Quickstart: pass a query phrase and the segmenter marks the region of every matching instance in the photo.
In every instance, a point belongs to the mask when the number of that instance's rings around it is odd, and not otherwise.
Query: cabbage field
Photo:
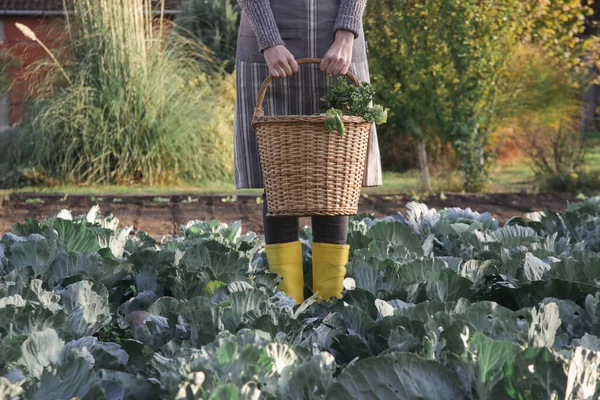
[[[276,290],[277,276],[267,272],[263,238],[251,233],[242,234],[240,224],[193,221],[182,227],[178,236],[157,241],[147,234],[120,227],[117,218],[101,216],[97,206],[84,216],[74,217],[67,211],[41,221],[31,220],[16,225],[0,239],[0,399],[326,399],[360,400],[395,399],[598,399],[600,391],[600,197],[569,205],[564,213],[545,211],[512,218],[502,226],[491,215],[456,209],[435,210],[418,203],[407,204],[408,212],[379,219],[364,214],[351,218],[348,239],[352,249],[343,299],[332,303],[315,303],[313,297],[296,307],[292,299]],[[310,296],[311,229],[302,230],[307,291]]]

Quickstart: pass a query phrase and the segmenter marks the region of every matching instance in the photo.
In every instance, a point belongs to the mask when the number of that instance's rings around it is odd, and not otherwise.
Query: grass
[[[520,162],[512,164],[497,165],[491,172],[490,180],[491,182],[487,191],[494,192],[511,192],[534,191],[535,176],[526,162],[520,160]]]
[[[80,195],[146,195],[158,197],[171,195],[194,194],[214,194],[261,195],[262,189],[252,189],[236,190],[233,181],[225,180],[216,180],[200,186],[194,185],[162,186],[128,185],[72,185],[24,187],[12,190],[0,190],[0,196],[15,193],[57,194]],[[535,192],[535,176],[525,161],[523,160],[512,164],[498,165],[492,170],[490,178],[491,182],[487,191],[492,193],[509,192]],[[397,193],[422,194],[419,172],[414,170],[402,173],[392,172],[385,172],[383,177],[384,185],[380,187],[366,188],[362,190],[368,194],[386,194]],[[435,193],[446,192],[456,192],[457,183],[460,179],[459,172],[455,172],[442,176],[433,177],[433,185]],[[588,155],[586,170],[600,174],[600,146],[596,146]]]
[[[238,194],[248,193],[249,194],[260,193],[260,190],[244,190],[236,191],[234,183],[226,181],[214,181],[201,186],[189,185],[166,186],[158,185],[149,186],[145,185],[85,185],[33,186],[10,190],[0,190],[0,195],[7,195],[13,193],[65,194],[74,195],[97,195],[108,196],[133,194],[134,195],[146,195],[155,196],[162,195],[195,194],[207,194],[230,193],[236,192]]]
[[[22,164],[21,168],[35,173],[43,181],[72,182],[76,184],[108,184],[127,185],[133,183],[152,185],[178,181],[195,183],[205,180],[226,179],[232,176],[231,133],[235,87],[233,76],[221,76],[205,48],[198,42],[167,33],[169,26],[161,13],[154,17],[152,0],[135,1],[103,0],[101,7],[92,0],[65,0],[70,10],[65,22],[68,51],[46,49],[53,62],[42,60],[29,70],[32,79],[39,78],[35,98],[24,121],[25,134],[10,165]],[[19,25],[26,37],[43,45],[29,28]]]

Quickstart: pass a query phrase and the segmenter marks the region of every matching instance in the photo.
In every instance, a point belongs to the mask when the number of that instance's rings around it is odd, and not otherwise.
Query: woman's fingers
[[[330,75],[338,75],[345,74],[350,66],[353,52],[354,34],[348,31],[340,30],[336,32],[336,37],[334,42],[325,54],[323,61],[321,64],[321,70]]]
[[[331,75],[339,75],[340,73],[343,69],[345,64],[345,60],[341,58],[339,58],[334,61],[330,63],[327,73]]]
[[[292,53],[283,45],[278,45],[265,49],[264,54],[266,63],[269,67],[270,72],[273,77],[278,78],[290,77],[295,72],[298,70],[298,66]]]
[[[343,59],[339,59],[332,65],[330,74],[335,75],[340,75],[342,70],[343,70],[345,61]]]
[[[269,74],[275,78],[279,78],[279,73],[276,68],[277,67],[271,66],[269,64]]]
[[[273,66],[275,67],[270,68],[270,72],[273,77],[278,78],[283,78],[287,75],[284,69],[278,66]]]
[[[321,63],[321,70],[329,75],[342,75],[346,73],[350,65],[350,61],[344,57],[340,56],[335,56],[330,54],[326,54],[323,59]]]
[[[323,58],[321,62],[320,68],[322,72],[327,72],[332,60],[330,56],[326,54]]]
[[[287,60],[285,60],[280,64],[280,68],[284,71],[285,75],[283,76],[287,77],[290,77],[292,74],[292,68]]]
[[[293,73],[297,73],[299,69],[298,63],[297,62],[293,56],[289,59],[289,62]]]
[[[336,64],[333,74],[334,75],[343,75],[347,73],[349,68],[350,64],[351,63],[346,60],[342,60]]]

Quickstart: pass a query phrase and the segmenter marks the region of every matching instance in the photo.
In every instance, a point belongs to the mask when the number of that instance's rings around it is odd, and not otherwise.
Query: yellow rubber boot
[[[286,243],[265,245],[265,249],[270,271],[278,274],[283,278],[278,287],[278,288],[294,299],[297,305],[304,301],[304,278],[302,260],[302,247],[300,241]]]
[[[342,298],[343,282],[346,273],[345,265],[347,264],[349,255],[349,245],[345,245],[322,243],[313,243],[312,251],[313,265],[313,293],[320,297],[319,301],[330,300],[331,297]]]

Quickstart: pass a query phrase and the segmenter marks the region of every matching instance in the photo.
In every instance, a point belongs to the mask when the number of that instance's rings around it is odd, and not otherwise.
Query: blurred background
[[[240,10],[235,0],[179,0],[126,2],[117,0],[0,0],[0,190],[4,193],[34,192],[69,193],[233,192],[232,126],[235,91],[235,51]],[[415,197],[433,193],[470,192],[507,193],[566,192],[582,198],[598,193],[600,186],[600,124],[598,120],[600,49],[597,21],[600,17],[600,4],[578,0],[505,0],[500,3],[477,0],[369,0],[364,21],[372,76],[379,102],[390,109],[388,123],[379,127],[385,185],[365,193],[409,193]]]

